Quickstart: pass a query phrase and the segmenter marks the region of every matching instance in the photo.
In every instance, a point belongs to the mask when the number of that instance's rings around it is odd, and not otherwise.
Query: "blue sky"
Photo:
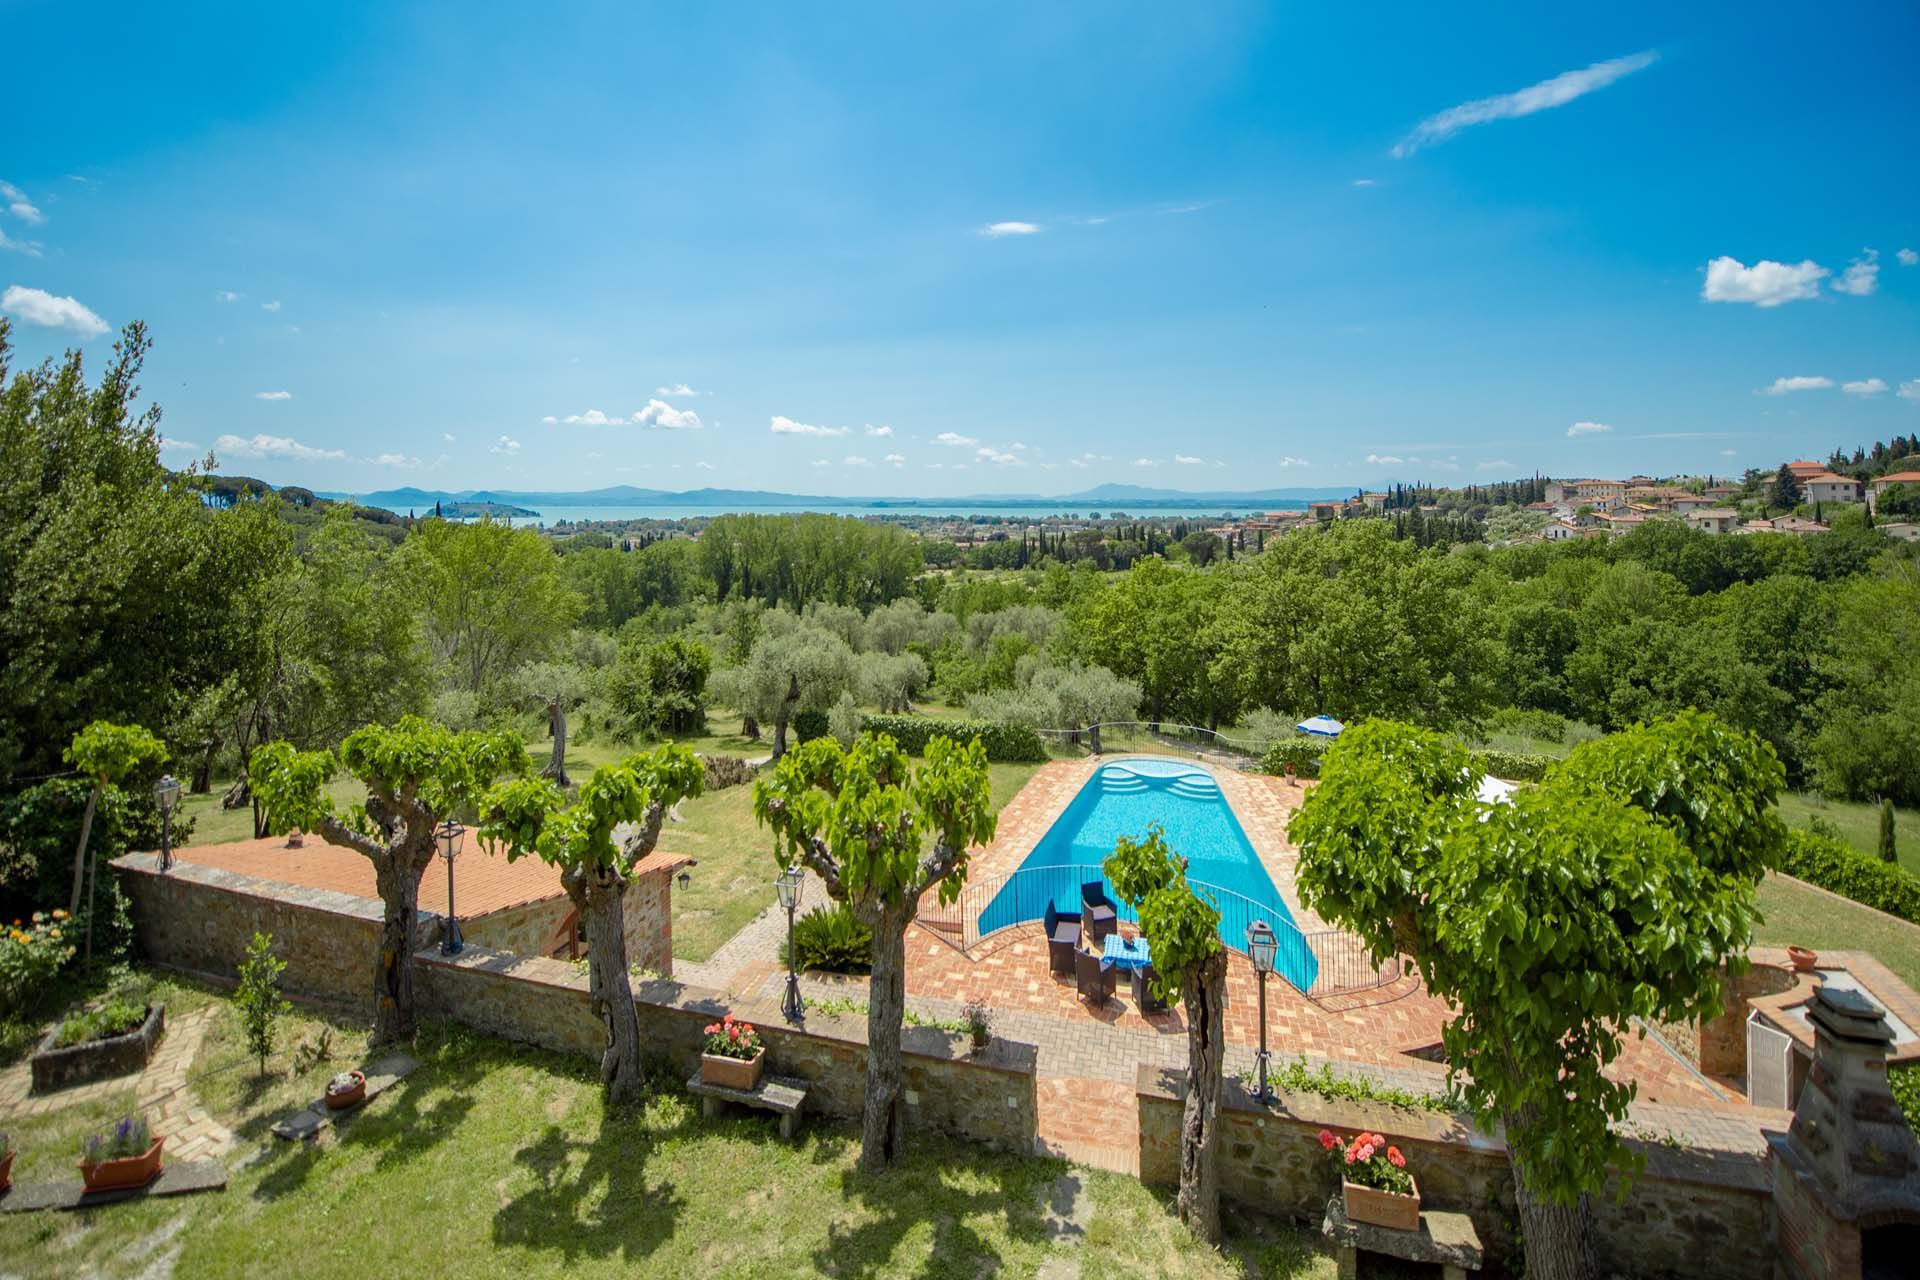
[[[77,344],[97,363],[124,322],[144,318],[156,343],[145,381],[180,461],[216,446],[222,469],[328,489],[729,485],[843,494],[1069,491],[1105,480],[1204,489],[1690,470],[1727,472],[1920,429],[1920,258],[1920,104],[1920,17],[1911,5],[1615,6],[1441,13],[1433,6],[672,6],[551,6],[100,6],[7,2],[9,123],[0,147],[0,287],[21,362]]]

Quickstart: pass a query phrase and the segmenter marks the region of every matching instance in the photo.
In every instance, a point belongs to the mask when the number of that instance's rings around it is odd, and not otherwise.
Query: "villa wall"
[[[1345,1134],[1363,1130],[1383,1133],[1404,1151],[1426,1207],[1469,1213],[1489,1250],[1511,1256],[1517,1219],[1510,1166],[1502,1139],[1478,1132],[1464,1117],[1279,1090],[1272,1108],[1260,1108],[1237,1081],[1228,1079],[1222,1094],[1220,1164],[1223,1195],[1253,1209],[1290,1216],[1317,1229],[1336,1183],[1317,1135],[1324,1126]],[[1770,1172],[1764,1159],[1682,1151],[1655,1144],[1635,1144],[1647,1157],[1647,1169],[1622,1202],[1611,1187],[1591,1198],[1601,1270],[1638,1276],[1740,1280],[1771,1274],[1774,1254],[1770,1209]],[[1137,1079],[1141,1178],[1149,1183],[1177,1183],[1185,1072],[1142,1066]]]
[[[524,955],[544,955],[557,938],[563,942],[562,925],[572,916],[572,903],[561,895],[462,920],[460,928],[463,941],[469,944]]]

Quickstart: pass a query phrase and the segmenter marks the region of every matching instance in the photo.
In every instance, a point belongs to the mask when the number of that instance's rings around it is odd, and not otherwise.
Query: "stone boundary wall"
[[[1237,1080],[1227,1079],[1221,1098],[1219,1162],[1224,1197],[1260,1211],[1287,1215],[1317,1230],[1336,1180],[1317,1137],[1323,1126],[1344,1134],[1365,1130],[1383,1133],[1404,1152],[1418,1182],[1424,1207],[1469,1213],[1491,1252],[1511,1257],[1518,1225],[1511,1170],[1502,1137],[1479,1132],[1465,1116],[1279,1090],[1271,1107],[1261,1107]],[[1601,1273],[1711,1280],[1743,1280],[1772,1274],[1775,1256],[1770,1168],[1764,1155],[1684,1150],[1628,1140],[1647,1157],[1646,1169],[1621,1202],[1612,1186],[1591,1199]],[[1186,1072],[1142,1065],[1136,1081],[1142,1181],[1166,1185],[1177,1184],[1182,1105]]]
[[[272,932],[276,952],[288,962],[281,981],[287,991],[370,1013],[374,960],[381,923],[380,904],[328,891],[305,889],[184,862],[161,875],[154,854],[132,854],[113,863],[131,903],[140,953],[157,964],[218,976],[234,974],[254,931]],[[598,1058],[606,1038],[589,1005],[586,972],[569,962],[488,949],[471,943],[455,958],[438,954],[438,926],[428,925],[416,936],[415,983],[422,1010],[493,1034],[554,1050]],[[768,1046],[770,1070],[810,1081],[809,1110],[841,1118],[859,1117],[865,1095],[866,1033],[864,1017],[815,1016],[804,1030],[786,1026],[774,1004],[725,1001],[721,993],[661,978],[634,983],[644,1050],[664,1057],[689,1076],[696,1067],[705,1026],[729,1011],[760,1026]],[[906,1027],[903,1034],[907,1124],[1022,1153],[1033,1151],[1037,1133],[1036,1047],[998,1039],[981,1055],[970,1054],[966,1038],[927,1027]]]

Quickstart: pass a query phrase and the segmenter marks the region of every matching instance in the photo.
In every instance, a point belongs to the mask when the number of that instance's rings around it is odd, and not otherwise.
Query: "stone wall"
[[[532,956],[546,955],[550,946],[566,941],[562,927],[573,914],[570,900],[560,895],[460,921],[462,941],[494,950]]]
[[[667,868],[637,875],[626,892],[623,908],[624,925],[629,963],[648,973],[670,976],[672,969],[670,891],[673,872]]]
[[[1517,1214],[1505,1144],[1498,1136],[1479,1133],[1465,1117],[1279,1090],[1272,1107],[1259,1107],[1239,1083],[1229,1078],[1222,1095],[1220,1162],[1223,1196],[1260,1211],[1285,1214],[1316,1229],[1337,1181],[1317,1138],[1323,1126],[1345,1134],[1365,1130],[1383,1133],[1406,1154],[1426,1206],[1469,1213],[1488,1248],[1503,1257],[1513,1252]],[[1678,1151],[1655,1144],[1636,1144],[1649,1158],[1646,1171],[1621,1202],[1612,1187],[1592,1198],[1602,1273],[1736,1280],[1772,1274],[1769,1170],[1764,1159],[1737,1160]],[[1177,1183],[1183,1072],[1142,1066],[1137,1080],[1141,1178],[1151,1183]]]

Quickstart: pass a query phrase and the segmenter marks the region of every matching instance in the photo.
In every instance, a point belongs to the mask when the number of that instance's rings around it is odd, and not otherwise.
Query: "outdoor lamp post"
[[[163,817],[163,828],[159,867],[162,872],[169,870],[173,862],[170,844],[170,824],[171,814],[177,803],[181,790],[181,785],[171,774],[163,776],[155,786],[154,793]]]
[[[440,856],[445,860],[447,867],[448,887],[447,922],[441,949],[443,955],[457,955],[463,948],[454,909],[454,887],[453,866],[455,858],[460,854],[466,830],[462,824],[449,817],[436,829]]]
[[[1269,1054],[1267,1046],[1266,987],[1267,978],[1273,972],[1277,947],[1277,937],[1265,920],[1255,920],[1247,928],[1248,954],[1259,979],[1258,992],[1259,1048],[1257,1055],[1258,1084],[1257,1097],[1262,1104],[1271,1101],[1272,1095],[1268,1082]]]
[[[802,899],[804,873],[797,864],[781,871],[776,878],[776,889],[780,905],[786,910],[788,917],[788,974],[786,988],[781,1007],[783,1014],[790,1023],[803,1021],[804,1006],[797,980],[796,955],[794,941],[796,911]]]

